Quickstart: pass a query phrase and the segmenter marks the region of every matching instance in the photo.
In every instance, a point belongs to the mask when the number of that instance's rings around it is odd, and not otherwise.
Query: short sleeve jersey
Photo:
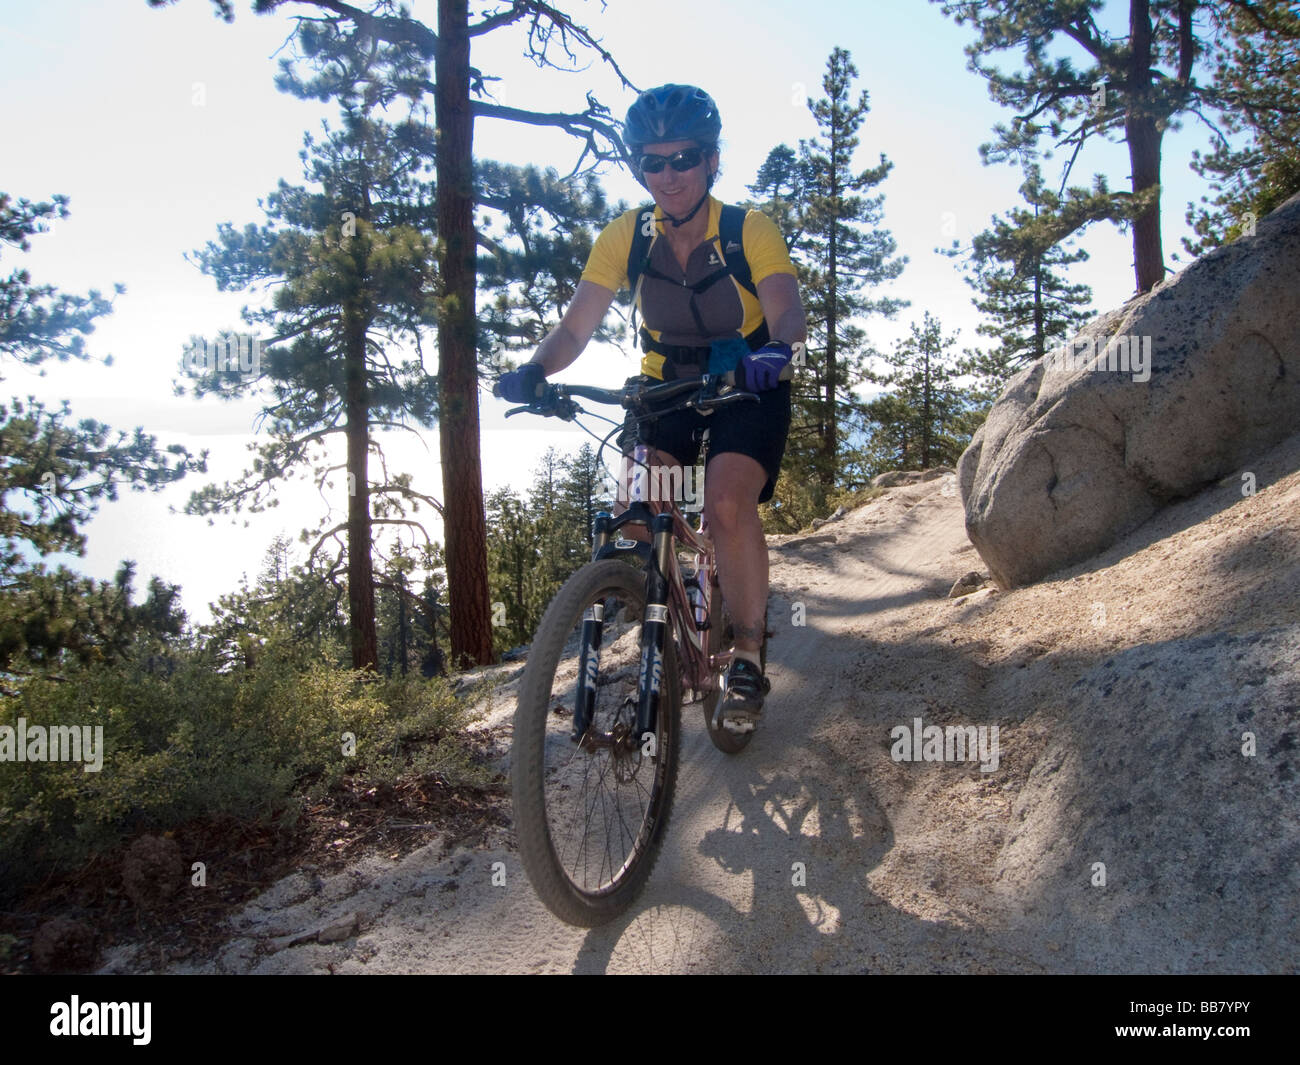
[[[655,208],[655,235],[650,248],[650,264],[661,279],[642,272],[634,295],[639,313],[652,338],[661,344],[703,348],[714,341],[750,336],[764,320],[760,302],[729,275],[695,295],[689,287],[716,273],[739,248],[722,249],[719,232],[722,202],[710,196],[706,239],[692,252],[684,272],[666,240],[657,239],[665,231],[662,210]],[[628,287],[627,260],[644,207],[627,211],[604,228],[594,245],[581,278],[617,292]],[[776,273],[796,274],[780,230],[767,216],[751,208],[742,227],[743,250],[755,285]],[[646,351],[642,361],[642,374],[662,379],[664,355]]]

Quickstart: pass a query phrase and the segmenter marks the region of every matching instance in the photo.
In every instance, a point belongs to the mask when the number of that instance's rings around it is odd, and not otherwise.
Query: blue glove
[[[791,346],[781,341],[773,341],[744,356],[737,369],[737,379],[747,391],[760,392],[774,389],[781,383],[779,377],[782,371],[792,359],[793,353]]]
[[[519,369],[502,375],[497,382],[495,390],[496,394],[510,402],[528,404],[535,403],[539,397],[545,381],[545,375],[541,366],[535,363],[528,363]]]

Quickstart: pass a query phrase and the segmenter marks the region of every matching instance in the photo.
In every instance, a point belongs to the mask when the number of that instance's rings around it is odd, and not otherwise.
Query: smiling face
[[[685,172],[680,172],[666,164],[659,173],[642,173],[643,177],[656,204],[667,214],[677,217],[686,214],[703,198],[708,189],[708,176],[717,170],[719,158],[716,149],[704,156],[701,164]],[[678,152],[699,146],[694,140],[648,143],[640,154],[650,154],[671,157]]]

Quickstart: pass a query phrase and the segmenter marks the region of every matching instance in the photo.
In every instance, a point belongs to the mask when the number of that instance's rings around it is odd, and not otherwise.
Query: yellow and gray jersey
[[[764,323],[760,301],[728,274],[699,292],[692,289],[725,267],[728,255],[738,254],[739,248],[723,249],[719,236],[722,203],[710,196],[707,236],[693,251],[683,272],[667,241],[657,239],[665,226],[661,210],[655,209],[655,238],[651,243],[647,269],[640,274],[634,296],[642,321],[656,345],[701,348],[718,341],[742,339],[751,335]],[[628,259],[643,210],[639,208],[626,212],[603,229],[592,249],[582,278],[615,292],[628,287]],[[755,285],[777,273],[796,274],[781,233],[773,222],[759,211],[749,210],[742,229],[743,252]],[[665,355],[649,350],[643,356],[641,373],[663,379]]]

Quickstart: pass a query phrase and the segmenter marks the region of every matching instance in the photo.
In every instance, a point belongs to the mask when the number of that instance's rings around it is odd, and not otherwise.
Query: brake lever
[[[529,413],[546,417],[556,417],[566,421],[572,421],[582,410],[575,401],[567,397],[553,396],[550,402],[520,406],[507,411],[504,417],[508,418],[519,413]]]
[[[736,387],[730,381],[714,379],[691,401],[690,406],[706,414],[720,406],[735,402],[758,401],[759,397],[755,394]]]

